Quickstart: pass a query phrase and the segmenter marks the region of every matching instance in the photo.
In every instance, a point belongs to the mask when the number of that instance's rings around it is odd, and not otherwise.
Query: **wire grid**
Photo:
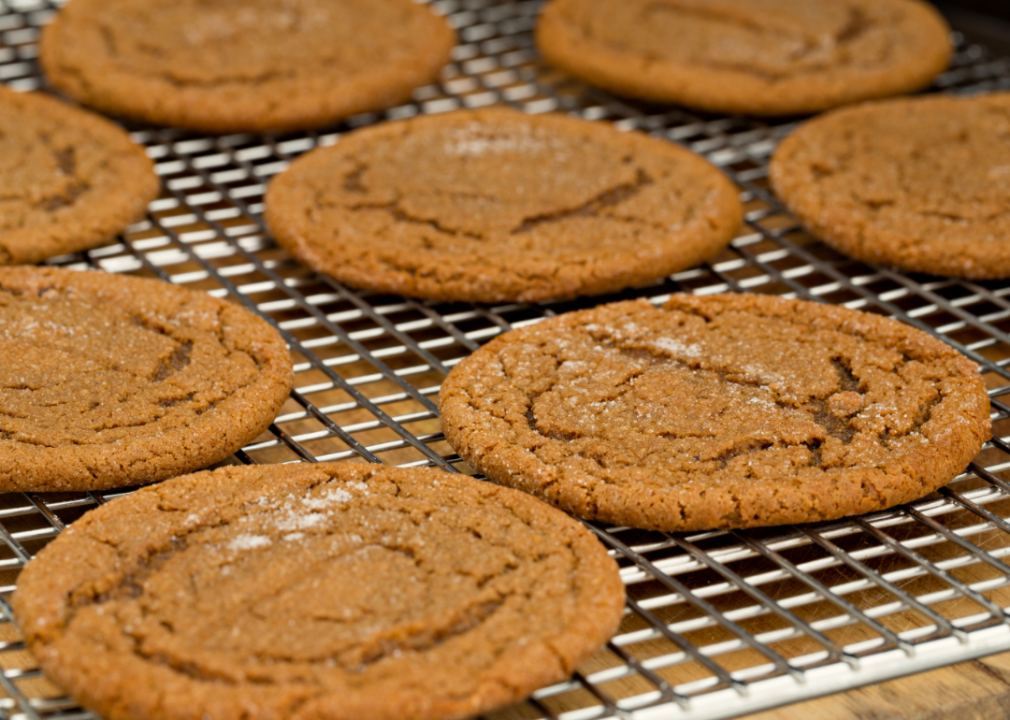
[[[348,459],[472,472],[443,440],[434,403],[440,382],[452,366],[495,334],[558,313],[634,296],[661,302],[672,292],[749,291],[804,298],[889,315],[942,338],[980,364],[992,401],[994,439],[952,485],[918,503],[865,517],[811,526],[679,534],[590,525],[620,563],[629,596],[620,633],[567,681],[538,691],[531,700],[489,715],[497,720],[617,717],[722,718],[1010,648],[1007,608],[1010,604],[1010,443],[1010,284],[908,275],[845,258],[804,233],[768,192],[766,162],[775,145],[796,123],[705,115],[622,100],[562,76],[539,62],[531,38],[539,1],[436,0],[430,5],[457,28],[460,40],[439,84],[418,90],[412,103],[378,114],[357,116],[327,132],[210,137],[169,129],[127,126],[156,162],[164,190],[144,221],[133,226],[113,245],[51,261],[56,265],[152,276],[239,302],[273,322],[289,342],[295,363],[296,388],[269,430],[230,462],[270,463]],[[300,153],[335,142],[346,130],[394,118],[498,103],[531,112],[562,111],[647,132],[683,144],[723,168],[739,186],[747,216],[742,233],[718,258],[648,286],[601,297],[554,303],[483,305],[436,303],[354,291],[306,270],[272,242],[261,219],[265,184]],[[5,718],[93,718],[43,678],[13,625],[7,600],[23,564],[71,521],[116,493],[0,494],[0,715]],[[0,0],[0,80],[20,90],[45,88],[35,61],[38,30],[61,4],[34,0]],[[937,78],[933,90],[972,92],[1010,87],[1010,65],[962,42],[950,70]]]

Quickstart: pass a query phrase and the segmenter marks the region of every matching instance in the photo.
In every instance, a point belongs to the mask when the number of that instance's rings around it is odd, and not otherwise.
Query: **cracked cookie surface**
[[[951,53],[949,29],[939,13],[920,0],[706,0],[554,0],[546,6],[538,22],[536,43],[545,60],[582,79],[620,94],[657,102],[672,102],[711,111],[766,115],[810,113],[852,102],[908,92],[924,87],[947,66]]]
[[[0,268],[0,491],[58,491],[102,489],[151,482],[194,470],[221,460],[254,439],[269,426],[290,391],[293,380],[292,367],[284,340],[264,321],[231,303],[158,281],[94,272],[76,272],[47,268]]]
[[[100,117],[37,93],[19,93],[0,86],[0,265],[37,263],[49,257],[96,247],[144,216],[148,203],[157,197],[161,186],[150,161],[142,148],[134,144],[123,129]]]
[[[644,301],[613,304],[560,316],[497,337],[454,368],[440,390],[442,431],[460,455],[492,480],[524,490],[579,516],[648,529],[691,530],[819,521],[877,510],[924,496],[958,475],[978,452],[990,433],[989,400],[975,365],[941,341],[889,319],[846,309],[757,295],[675,296],[660,309]]]
[[[563,679],[613,634],[624,610],[624,589],[615,563],[595,537],[578,522],[523,493],[443,471],[344,463],[228,467],[178,478],[113,501],[90,512],[38,554],[21,575],[13,602],[18,623],[45,673],[84,705],[111,720],[171,720],[196,717],[309,720],[465,718],[520,699],[542,685]]]
[[[742,211],[735,187],[707,161],[671,143],[606,125],[557,115],[530,116],[503,108],[416,118],[350,133],[333,147],[311,151],[271,182],[266,198],[266,218],[278,242],[312,268],[355,287],[434,299],[488,302],[513,300],[533,301],[605,292],[652,280],[696,264],[722,249],[738,230]]]
[[[74,0],[59,11],[53,23],[43,29],[39,58],[50,81],[65,94],[107,113],[150,122],[213,132],[227,132],[318,127],[354,114],[378,110],[409,100],[413,89],[436,80],[456,40],[445,20],[411,0],[243,0]]]
[[[941,96],[885,101],[839,110],[805,123],[781,143],[770,164],[769,175],[776,193],[809,231],[837,249],[860,260],[887,264],[913,271],[978,279],[1010,278],[1010,92],[964,98]]]

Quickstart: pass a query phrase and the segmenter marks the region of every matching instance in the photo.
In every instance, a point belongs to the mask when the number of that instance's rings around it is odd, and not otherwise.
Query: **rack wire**
[[[325,132],[208,137],[171,129],[127,126],[155,161],[164,189],[144,219],[107,247],[50,261],[56,265],[152,276],[239,302],[272,322],[290,342],[297,387],[268,431],[229,462],[270,463],[348,459],[472,472],[443,440],[434,403],[440,383],[452,366],[494,335],[561,312],[634,296],[661,302],[672,292],[748,291],[804,298],[891,316],[943,339],[979,364],[991,398],[995,437],[952,485],[917,503],[873,515],[817,525],[683,534],[590,525],[619,562],[629,596],[620,632],[567,681],[540,690],[528,701],[490,715],[497,720],[625,718],[716,720],[1010,649],[1010,334],[1010,284],[909,275],[845,258],[804,233],[767,190],[768,155],[796,123],[707,115],[621,100],[561,75],[539,62],[530,36],[540,1],[435,0],[429,4],[456,27],[460,40],[439,84],[417,90],[413,102],[382,113],[357,116]],[[308,271],[273,243],[262,222],[264,186],[298,154],[334,142],[347,130],[380,121],[498,103],[533,113],[560,111],[667,138],[707,157],[737,182],[746,211],[745,227],[729,248],[706,264],[632,291],[557,303],[478,305],[427,302],[352,290]],[[92,718],[43,678],[13,625],[7,600],[24,562],[75,519],[118,493],[0,494],[0,715],[4,718]],[[0,80],[19,90],[45,89],[35,60],[38,32],[61,4],[38,0],[0,0]],[[970,93],[1010,88],[1010,64],[960,41],[955,59],[930,90]]]

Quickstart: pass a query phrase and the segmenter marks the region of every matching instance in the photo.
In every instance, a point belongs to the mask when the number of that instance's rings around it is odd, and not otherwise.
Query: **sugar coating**
[[[273,542],[269,537],[261,535],[242,534],[237,536],[229,542],[227,546],[230,550],[237,551],[250,550],[258,548],[263,548],[271,546]]]
[[[476,157],[490,154],[495,155],[552,152],[563,152],[568,149],[564,143],[541,133],[530,132],[525,128],[519,128],[508,134],[498,136],[492,128],[488,128],[477,121],[468,125],[452,130],[448,133],[444,146],[444,153],[449,156],[463,156]]]
[[[355,497],[345,489],[335,488],[328,491],[323,497],[315,498],[305,498],[300,502],[306,507],[317,510],[331,507],[337,503],[347,503]]]
[[[666,337],[661,337],[652,340],[652,346],[669,352],[675,357],[696,358],[702,356],[704,352],[703,348],[697,345],[687,345],[674,338]]]

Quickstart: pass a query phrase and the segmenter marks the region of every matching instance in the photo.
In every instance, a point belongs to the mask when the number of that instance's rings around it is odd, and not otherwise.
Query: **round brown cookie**
[[[0,491],[59,491],[101,489],[156,481],[218,462],[251,441],[268,427],[289,393],[293,380],[292,365],[283,339],[265,321],[228,302],[162,282],[103,273],[25,267],[0,269]]]
[[[840,110],[805,123],[779,146],[768,169],[774,190],[808,230],[840,251],[864,261],[884,263],[914,271],[979,279],[1010,278],[1010,92],[966,98],[940,96],[884,101]]]
[[[312,268],[355,287],[435,299],[483,302],[534,301],[610,291],[654,279],[698,263],[725,247],[739,226],[742,210],[734,185],[705,160],[669,142],[599,124],[558,115],[531,116],[502,108],[421,117],[352,132],[333,147],[311,151],[270,183],[266,197],[266,218],[279,243]]]
[[[13,603],[22,632],[45,674],[83,704],[110,720],[181,720],[185,718],[284,720],[418,720],[468,717],[520,699],[544,684],[563,679],[610,637],[621,619],[625,592],[616,565],[596,538],[576,521],[525,494],[443,471],[342,463],[224,468],[177,478],[114,501],[87,514],[41,552],[20,576]]]
[[[538,22],[536,43],[544,59],[577,77],[617,93],[652,101],[676,103],[711,111],[771,115],[814,112],[851,102],[908,92],[924,87],[947,66],[952,52],[946,22],[929,4],[914,0],[625,0],[554,0],[546,6]]]
[[[105,119],[40,94],[15,92],[0,85],[0,265],[39,262],[52,256],[84,250],[102,244],[131,223],[142,218],[149,202],[157,197],[161,185],[144,150],[132,142],[124,130]]]
[[[846,309],[773,297],[741,294],[703,297],[676,295],[660,309],[645,301],[618,303],[560,316],[500,336],[455,367],[441,388],[440,407],[443,431],[459,454],[494,481],[528,491],[576,515],[644,528],[680,531],[817,521],[877,510],[926,495],[961,472],[990,435],[989,401],[975,365],[939,340],[889,319]]]
[[[109,113],[155,123],[219,132],[309,128],[325,125],[353,114],[377,110],[408,100],[414,88],[434,81],[455,43],[454,33],[443,19],[411,0],[227,0],[72,0],[42,33],[40,61],[52,84],[75,99]]]

